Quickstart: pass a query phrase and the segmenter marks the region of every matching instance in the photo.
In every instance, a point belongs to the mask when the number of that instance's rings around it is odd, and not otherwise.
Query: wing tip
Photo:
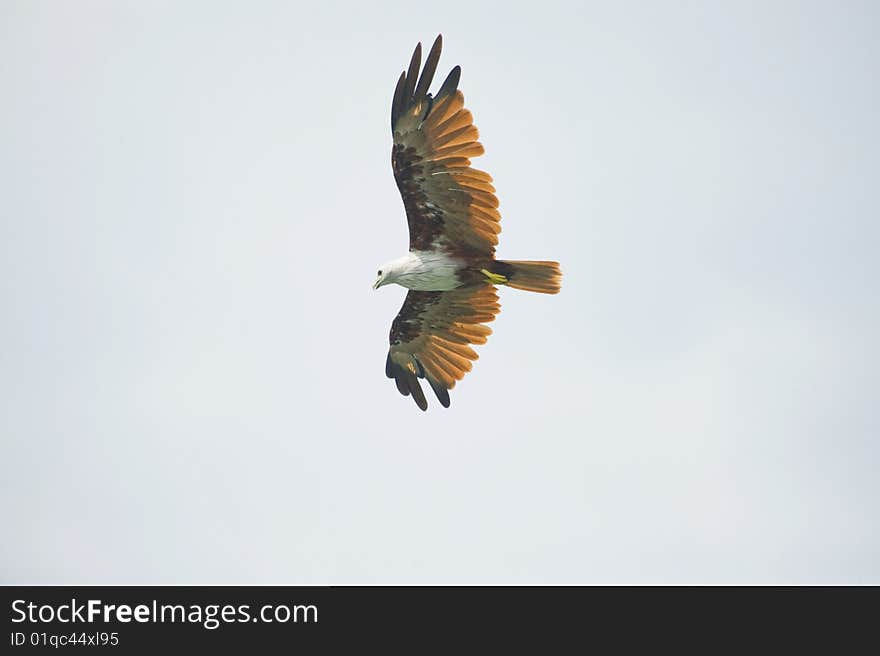
[[[416,375],[405,367],[392,359],[390,349],[386,359],[385,373],[387,377],[393,379],[397,388],[401,395],[405,396],[412,396],[415,403],[422,411],[426,411],[428,406],[426,397]],[[419,362],[413,358],[418,365],[422,376],[425,376]]]
[[[438,381],[436,381],[431,377],[426,375],[426,377],[438,400],[444,408],[450,408],[450,401],[449,390]]]
[[[457,89],[460,81],[461,71],[460,65],[455,65],[451,70],[438,92],[436,97],[438,100],[444,96],[453,94]]]
[[[426,59],[424,68],[419,76],[422,60],[422,44],[420,40],[416,45],[407,69],[401,74],[392,104],[392,130],[398,119],[406,112],[406,110],[428,93],[428,88],[431,84],[442,49],[443,43],[443,33],[438,33]],[[439,99],[446,95],[454,94],[457,89],[461,73],[461,67],[457,64],[451,70],[434,99]]]

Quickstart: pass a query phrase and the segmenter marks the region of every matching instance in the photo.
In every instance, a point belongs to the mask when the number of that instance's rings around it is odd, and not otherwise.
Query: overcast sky
[[[871,2],[557,2],[498,3],[62,2],[6,1],[0,5],[0,344],[2,416],[0,583],[880,583],[880,375],[880,205],[878,4]],[[454,389],[449,411],[432,398],[424,415],[384,377],[388,328],[406,293],[396,285],[372,291],[377,265],[406,251],[407,225],[390,169],[389,107],[394,86],[417,41],[427,45],[442,31],[445,42],[434,89],[456,63],[487,154],[474,163],[494,176],[503,215],[500,257],[560,260],[566,277],[556,297],[501,289],[502,311],[473,371]]]

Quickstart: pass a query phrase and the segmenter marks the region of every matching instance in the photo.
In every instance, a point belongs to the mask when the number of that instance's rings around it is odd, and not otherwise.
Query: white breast
[[[457,288],[462,284],[455,273],[463,266],[461,262],[442,252],[422,251],[411,251],[408,255],[396,282],[409,289],[423,291],[446,291]]]

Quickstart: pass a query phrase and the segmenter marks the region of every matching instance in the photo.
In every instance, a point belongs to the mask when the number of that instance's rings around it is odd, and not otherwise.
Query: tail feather
[[[562,274],[558,263],[553,261],[528,261],[500,260],[495,262],[494,272],[507,278],[506,286],[522,290],[550,294],[555,294],[560,291]]]

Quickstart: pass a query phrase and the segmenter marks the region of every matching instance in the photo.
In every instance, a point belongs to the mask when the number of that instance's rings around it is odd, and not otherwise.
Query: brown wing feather
[[[427,410],[427,402],[417,379],[422,378],[427,380],[442,405],[448,408],[450,404],[449,391],[471,368],[478,356],[469,344],[483,344],[492,330],[483,324],[492,321],[500,310],[495,287],[487,283],[443,292],[409,291],[402,307],[392,324],[389,338],[390,346],[386,362],[386,376],[394,379],[400,392],[405,396],[412,395],[417,405],[423,410]]]
[[[411,250],[432,250],[439,247],[454,253],[493,256],[500,229],[498,203],[490,174],[470,168],[470,158],[483,154],[483,146],[477,141],[479,134],[470,112],[464,108],[464,96],[457,88],[460,77],[460,67],[453,68],[435,98],[428,93],[442,49],[442,37],[438,36],[429,54],[420,78],[421,44],[417,45],[408,69],[400,77],[393,97],[391,118],[393,138],[392,167],[405,207],[409,229]]]

